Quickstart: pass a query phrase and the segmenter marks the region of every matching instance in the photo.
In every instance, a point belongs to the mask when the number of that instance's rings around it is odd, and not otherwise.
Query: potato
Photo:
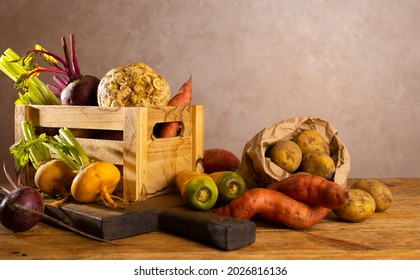
[[[328,143],[324,140],[319,132],[315,130],[304,130],[296,136],[293,140],[293,142],[294,142],[298,145],[302,152],[302,154],[305,154],[311,151],[318,151],[323,152],[329,155],[330,155],[330,151],[329,148]]]
[[[268,151],[268,155],[272,162],[273,162],[284,170],[290,173],[294,172],[299,166],[301,162],[302,158],[302,152],[297,144],[290,140],[280,140],[273,145]]]
[[[335,170],[335,164],[332,158],[327,154],[323,152],[317,151],[313,151],[306,153],[303,157],[301,164],[301,170],[304,172],[323,177],[328,180],[332,180]]]
[[[384,211],[391,206],[393,201],[393,197],[392,193],[388,187],[380,181],[371,179],[361,179],[351,186],[351,189],[358,189],[363,190],[367,192],[372,196],[375,201],[376,205],[376,211]]]
[[[365,220],[374,214],[376,206],[375,205],[375,201],[372,196],[368,193],[362,190],[358,189],[349,189],[350,197],[348,203],[344,207],[337,209],[333,209],[333,213],[339,218],[346,221],[353,222],[360,222]]]

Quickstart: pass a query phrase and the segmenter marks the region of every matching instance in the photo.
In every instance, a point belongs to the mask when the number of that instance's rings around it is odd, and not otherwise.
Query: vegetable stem
[[[90,160],[86,153],[82,147],[78,142],[71,132],[68,128],[64,127],[59,130],[59,134],[65,139],[70,146],[74,148],[80,161],[82,165],[81,167],[85,166],[85,165],[89,164]]]
[[[71,56],[71,67],[75,76],[75,77],[79,77],[81,74],[80,69],[78,63],[76,48],[75,39],[74,34],[71,34],[70,37]]]
[[[30,104],[30,102],[39,105],[59,105],[60,101],[48,87],[41,80],[34,76],[23,83],[23,87],[25,90],[25,94],[21,95],[21,93],[16,101],[17,104]],[[11,79],[15,82],[15,86],[19,88],[18,84],[23,82],[19,78],[23,77],[28,75],[28,69],[24,67],[19,64],[21,57],[12,50],[13,49],[8,48],[4,52],[0,59],[0,69]]]
[[[80,166],[75,162],[71,159],[71,157],[61,150],[55,145],[53,143],[55,142],[46,143],[48,142],[43,142],[44,145],[50,150],[54,153],[62,160],[67,164],[74,170],[79,170]]]
[[[21,127],[23,135],[23,138],[18,141],[10,147],[10,151],[12,155],[14,155],[16,162],[21,166],[26,165],[29,159],[32,163],[35,169],[37,169],[45,162],[51,159],[51,155],[48,149],[40,143],[46,138],[45,134],[41,134],[38,138],[35,134],[35,130],[31,122],[21,121]]]

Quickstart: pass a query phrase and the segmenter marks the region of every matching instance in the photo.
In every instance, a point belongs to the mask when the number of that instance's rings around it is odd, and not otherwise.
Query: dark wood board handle
[[[173,208],[162,210],[159,214],[159,229],[200,242],[205,244],[212,245],[224,250],[234,250],[254,243],[256,238],[256,226],[254,222],[250,221],[236,219],[210,213]]]

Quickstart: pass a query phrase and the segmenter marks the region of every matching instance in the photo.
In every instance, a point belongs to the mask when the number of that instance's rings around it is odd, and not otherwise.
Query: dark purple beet
[[[98,106],[97,97],[97,90],[100,80],[93,76],[87,75],[83,75],[76,79],[71,82],[62,90],[61,95],[61,101],[62,105],[69,105],[92,106]]]
[[[10,230],[17,232],[20,232],[28,230],[38,224],[41,220],[42,216],[36,213],[33,213],[21,208],[13,207],[17,205],[39,212],[44,212],[44,202],[42,197],[38,190],[30,187],[19,187],[8,194],[4,197],[0,205],[0,221],[2,225]]]

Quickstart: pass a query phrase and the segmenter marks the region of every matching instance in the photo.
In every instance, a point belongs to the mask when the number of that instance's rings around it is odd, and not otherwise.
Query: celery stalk
[[[18,141],[10,147],[10,151],[19,165],[22,166],[26,165],[30,161],[36,170],[45,162],[51,159],[51,155],[49,151],[46,147],[42,145],[42,142],[46,141],[46,135],[42,134],[37,137],[34,130],[33,126],[30,122],[22,121],[21,126],[24,137]]]
[[[59,105],[60,101],[48,87],[38,77],[33,77],[28,80],[28,83],[26,89],[26,94],[34,104],[41,105]],[[16,83],[16,82],[21,75],[27,73],[27,70],[22,66],[19,63],[20,56],[11,49],[6,49],[0,59],[0,69],[10,78]],[[19,98],[20,103],[26,103],[23,98]]]

